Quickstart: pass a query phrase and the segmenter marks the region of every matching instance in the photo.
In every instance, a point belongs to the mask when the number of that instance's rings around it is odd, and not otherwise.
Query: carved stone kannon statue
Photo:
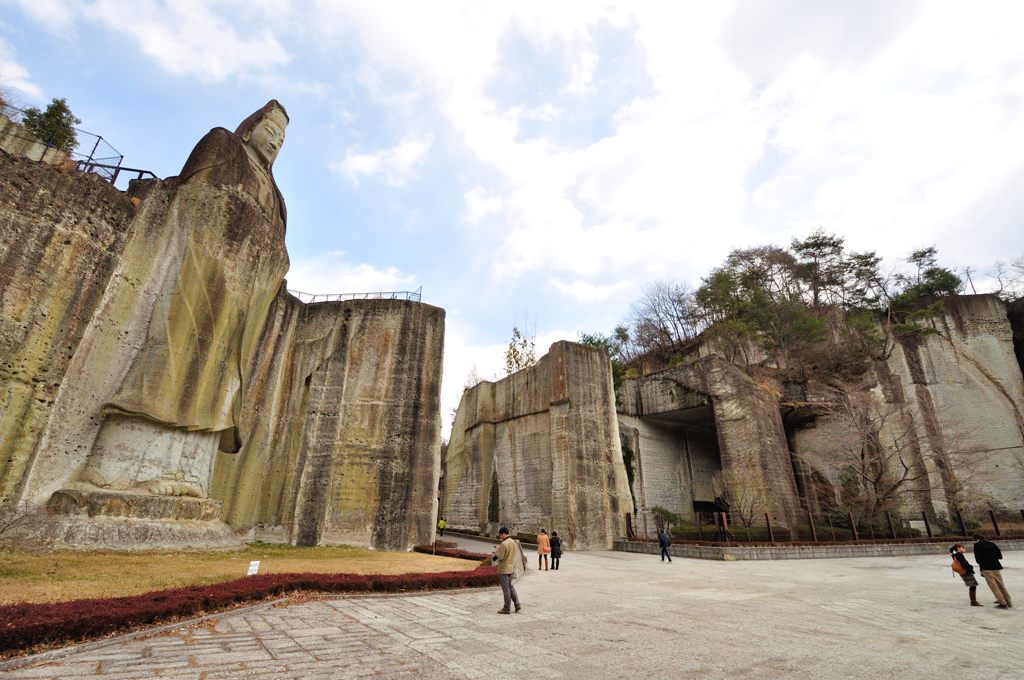
[[[283,142],[289,116],[275,99],[244,120],[234,132],[215,127],[196,145],[177,179],[165,181],[168,227],[182,243],[175,264],[165,270],[143,343],[116,394],[104,406],[105,418],[80,478],[81,486],[168,496],[208,497],[212,463],[217,450],[238,451],[240,398],[270,306],[289,265],[284,243],[286,209],[271,169]]]

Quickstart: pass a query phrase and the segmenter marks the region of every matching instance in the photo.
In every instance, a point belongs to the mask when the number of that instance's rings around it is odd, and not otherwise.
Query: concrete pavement
[[[59,660],[9,672],[9,678],[312,678],[393,677],[457,678],[808,678],[925,678],[948,677],[1022,678],[1024,669],[1024,552],[1007,552],[1005,582],[1020,604],[1012,610],[996,610],[983,580],[978,594],[985,607],[968,607],[966,589],[952,573],[946,556],[925,556],[758,562],[716,562],[680,559],[662,564],[657,556],[608,552],[567,553],[560,571],[536,572],[536,556],[531,553],[530,572],[517,584],[525,609],[518,615],[498,616],[501,597],[499,588],[414,595],[325,599],[218,617],[214,623],[76,653]],[[470,550],[492,546],[465,544]]]

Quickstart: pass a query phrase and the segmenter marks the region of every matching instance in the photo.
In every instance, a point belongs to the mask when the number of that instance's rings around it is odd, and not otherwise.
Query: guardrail
[[[370,299],[388,299],[421,302],[422,292],[422,286],[414,291],[398,291],[328,294],[313,294],[289,289],[288,292],[296,297],[301,301],[308,304],[349,300]]]
[[[137,179],[145,177],[157,177],[151,171],[133,168],[127,168],[122,165],[124,156],[101,136],[73,126],[77,140],[74,148],[66,152],[69,159],[76,162],[80,171],[95,173],[112,184],[116,184],[118,178],[134,173]],[[38,138],[23,126],[25,111],[8,104],[0,108],[0,112],[12,121],[21,125],[25,131],[23,135],[13,135],[15,138],[37,142],[51,149],[59,149],[50,140]],[[88,153],[77,150],[81,148],[89,149]]]

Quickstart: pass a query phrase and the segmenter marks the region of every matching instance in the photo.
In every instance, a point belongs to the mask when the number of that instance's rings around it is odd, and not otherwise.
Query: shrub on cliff
[[[41,142],[51,147],[70,153],[78,144],[76,131],[74,126],[82,122],[71,111],[64,98],[54,98],[44,111],[32,106],[24,111],[23,125]]]

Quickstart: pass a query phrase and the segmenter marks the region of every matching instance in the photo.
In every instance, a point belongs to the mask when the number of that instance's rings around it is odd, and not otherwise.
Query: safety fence
[[[639,540],[656,540],[658,528],[667,527],[675,540],[731,545],[746,543],[854,543],[876,541],[917,541],[970,539],[976,532],[992,537],[1024,537],[1024,509],[986,508],[969,511],[933,514],[887,511],[868,513],[849,509],[818,513],[802,510],[797,522],[788,522],[765,513],[742,516],[734,512],[698,512],[693,521],[651,512],[647,521],[629,516],[627,520],[627,537]]]
[[[105,139],[100,135],[75,127],[70,128],[75,132],[69,140],[64,133],[56,130],[37,133],[25,126],[25,110],[7,104],[0,109],[0,113],[17,126],[5,126],[4,135],[7,139],[21,141],[23,145],[40,144],[44,149],[35,160],[51,159],[62,154],[82,172],[95,174],[114,185],[120,180],[155,178],[155,174],[148,170],[127,167],[123,166],[124,156]]]
[[[349,300],[377,299],[402,300],[420,302],[422,295],[422,286],[414,291],[397,291],[375,292],[328,294],[313,294],[289,289],[288,292],[303,302],[308,304]]]

